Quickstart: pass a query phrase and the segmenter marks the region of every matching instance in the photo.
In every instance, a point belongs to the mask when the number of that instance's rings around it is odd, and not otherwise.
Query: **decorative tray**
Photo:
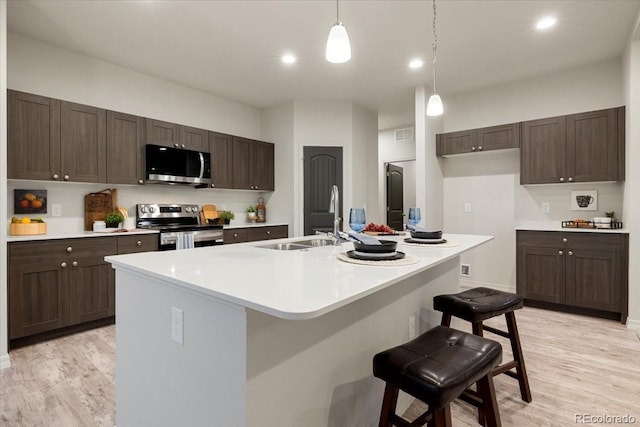
[[[623,228],[623,222],[614,221],[609,224],[597,224],[593,221],[579,220],[571,220],[569,221],[562,221],[561,224],[562,228],[576,228],[599,229],[619,229]]]

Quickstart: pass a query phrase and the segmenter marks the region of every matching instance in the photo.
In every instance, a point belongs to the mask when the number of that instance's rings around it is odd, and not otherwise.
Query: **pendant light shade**
[[[426,114],[429,116],[438,116],[443,114],[443,106],[442,101],[439,95],[435,93],[429,98]]]
[[[441,99],[437,92],[436,87],[436,59],[437,43],[436,20],[437,13],[436,12],[436,5],[435,0],[433,0],[433,46],[432,44],[433,52],[433,93],[429,99],[427,106],[426,114],[429,116],[439,116],[443,114],[443,104]]]
[[[327,61],[333,63],[343,63],[349,61],[351,58],[351,51],[349,38],[346,29],[339,20],[338,0],[336,0],[336,13],[337,17],[336,22],[331,28],[326,47],[326,54],[325,56]]]

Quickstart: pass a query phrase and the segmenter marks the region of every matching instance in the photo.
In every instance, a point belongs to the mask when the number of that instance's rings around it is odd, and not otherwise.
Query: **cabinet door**
[[[56,179],[54,175],[60,178],[60,101],[35,95],[9,90],[8,95],[7,150],[7,178],[24,179],[45,180]]]
[[[247,241],[257,241],[274,239],[287,238],[288,236],[288,226],[266,226],[264,227],[252,227],[247,229]]]
[[[140,117],[112,111],[107,111],[107,182],[119,184],[140,184],[144,183],[144,119]]]
[[[237,228],[235,229],[225,229],[223,233],[224,235],[224,244],[238,243],[247,242],[247,228]]]
[[[13,265],[10,258],[8,293],[9,323],[9,338],[14,339],[60,328],[68,324],[68,310],[67,299],[68,293],[66,264],[52,256],[42,258],[39,262]]]
[[[467,130],[447,133],[439,135],[440,139],[440,150],[442,155],[467,153],[475,151],[477,140],[477,131],[473,129],[471,130]]]
[[[250,164],[252,145],[252,141],[248,139],[239,137],[233,137],[233,152],[232,156],[233,172],[233,189],[251,189],[251,169]]]
[[[208,131],[206,130],[195,128],[180,125],[179,128],[180,136],[179,141],[182,148],[198,151],[205,152],[209,151],[208,135]]]
[[[104,261],[105,254],[100,256],[84,256],[70,257],[68,269],[69,279],[69,295],[70,317],[72,324],[78,324],[115,315],[115,274],[112,266]]]
[[[266,142],[254,141],[252,145],[250,161],[250,166],[252,181],[251,186],[253,190],[268,191],[274,191],[274,145]]]
[[[178,124],[146,118],[146,143],[149,144],[172,147],[179,147],[179,133]]]
[[[621,312],[621,252],[613,250],[567,249],[566,303],[570,305],[615,312]]]
[[[98,108],[62,101],[61,106],[61,161],[62,179],[66,181],[87,182],[97,183],[106,181],[106,111]]]
[[[575,182],[606,181],[614,181],[618,179],[618,139],[617,130],[618,124],[617,109],[610,109],[571,115],[567,116],[567,175]]]
[[[516,148],[520,146],[520,123],[514,123],[483,128],[479,129],[477,135],[477,151],[485,151],[501,149]]]
[[[517,292],[525,298],[538,301],[543,301],[555,303],[563,303],[565,298],[564,292],[565,286],[565,269],[564,252],[561,248],[526,246],[519,246],[517,254]]]
[[[232,164],[233,158],[233,141],[231,135],[224,134],[213,132],[209,132],[209,150],[211,154],[211,165],[212,187],[217,188],[232,188],[233,184]]]
[[[521,184],[559,183],[564,182],[569,177],[566,173],[566,116],[522,122],[521,159],[521,173],[520,180]]]
[[[148,235],[141,235],[119,236],[117,239],[117,253],[120,254],[137,253],[142,252],[157,251],[158,249],[159,238],[157,234],[152,234]]]

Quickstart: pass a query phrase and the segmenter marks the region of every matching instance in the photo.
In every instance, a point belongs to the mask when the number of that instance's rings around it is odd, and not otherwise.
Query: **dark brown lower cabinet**
[[[105,320],[112,324],[115,313],[115,271],[104,260],[104,256],[148,250],[157,250],[157,235],[135,235],[129,236],[47,240],[46,241],[12,242],[8,244],[9,282],[8,290],[9,314],[9,337],[12,347],[83,329],[95,326],[92,322]]]
[[[226,229],[224,231],[224,244],[247,242],[275,239],[286,238],[288,237],[288,225],[283,225],[281,226],[264,226],[240,228]]]
[[[619,233],[521,231],[517,231],[517,292],[525,298],[525,304],[529,305],[618,319],[622,322],[626,322],[628,310],[628,235]]]

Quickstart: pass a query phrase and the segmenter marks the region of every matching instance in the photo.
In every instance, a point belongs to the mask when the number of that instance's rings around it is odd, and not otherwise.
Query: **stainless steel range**
[[[136,211],[136,227],[141,228],[159,230],[159,250],[170,250],[175,249],[186,241],[191,243],[196,247],[219,245],[223,244],[223,234],[222,225],[216,224],[200,224],[199,217],[199,209],[197,205],[187,204],[138,204]]]

